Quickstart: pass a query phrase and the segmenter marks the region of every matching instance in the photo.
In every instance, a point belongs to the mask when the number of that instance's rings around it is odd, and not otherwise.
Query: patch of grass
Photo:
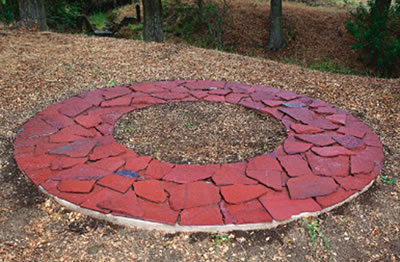
[[[222,245],[220,244],[227,243],[229,246],[231,243],[231,241],[228,234],[222,233],[214,233],[216,232],[212,233],[213,237],[215,241],[215,244],[213,245],[217,246]]]
[[[389,184],[395,184],[398,182],[394,179],[392,179],[386,176],[381,176],[381,179],[384,183]]]
[[[340,65],[338,61],[334,60],[331,60],[326,57],[322,57],[322,60],[315,61],[315,62],[308,66],[307,67],[307,68],[316,70],[324,72],[334,73],[343,74],[356,74],[358,73],[350,69],[344,67]]]
[[[108,87],[111,87],[115,85],[114,79],[111,79],[107,84]]]
[[[104,28],[106,21],[106,17],[105,13],[101,12],[96,12],[98,13],[95,13],[89,17],[89,22],[93,25],[98,29],[100,29],[100,30]]]
[[[326,248],[330,251],[331,249],[329,241],[327,239],[320,229],[320,227],[319,222],[317,218],[311,218],[309,219],[304,217],[303,220],[306,224],[306,227],[308,230],[309,235],[313,249],[315,246],[315,240],[317,237],[321,237],[324,243]]]

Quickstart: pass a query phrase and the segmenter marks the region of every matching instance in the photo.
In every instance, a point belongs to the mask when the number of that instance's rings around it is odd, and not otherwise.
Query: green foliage
[[[212,233],[212,235],[215,240],[215,246],[221,245],[223,243],[227,243],[229,246],[231,243],[231,241],[228,234],[220,233]]]
[[[45,0],[45,4],[47,9],[47,23],[49,27],[57,31],[63,32],[70,29],[76,28],[78,24],[78,20],[81,13],[82,7],[83,2],[79,1],[57,0]]]
[[[399,28],[400,14],[400,0],[396,0],[393,6],[384,12],[379,12],[375,3],[371,0],[369,0],[367,6],[361,4],[356,10],[355,12],[351,12],[351,19],[346,21],[346,27],[348,32],[357,39],[357,43],[351,46],[352,49],[357,49],[361,51],[360,59],[368,66],[374,66],[382,76],[392,76],[396,62],[398,62],[400,57],[400,32]]]
[[[18,6],[18,2],[15,0],[11,0],[5,1],[7,0],[1,0],[0,6],[1,4],[2,6],[2,8],[0,8],[0,21],[2,21],[7,24],[9,24],[18,19],[19,13]]]
[[[330,60],[326,57],[322,57],[322,60],[316,61],[312,64],[308,66],[307,67],[307,68],[317,70],[324,72],[336,73],[341,74],[356,74],[358,73],[350,69],[345,68],[338,63],[338,61],[334,60]]]
[[[386,176],[381,176],[382,181],[387,184],[395,184],[398,182],[394,179],[392,179]]]
[[[303,220],[306,224],[306,229],[307,227],[310,238],[312,246],[314,247],[315,243],[315,240],[318,236],[321,237],[325,245],[328,250],[332,250],[331,249],[329,242],[325,236],[320,229],[320,227],[318,219],[314,218],[313,219],[303,218]]]
[[[105,13],[101,12],[97,12],[93,14],[89,17],[89,22],[93,25],[98,29],[103,29],[104,26],[106,21],[106,17]]]

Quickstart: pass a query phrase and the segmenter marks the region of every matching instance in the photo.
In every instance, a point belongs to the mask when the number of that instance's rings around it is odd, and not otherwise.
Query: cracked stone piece
[[[200,80],[187,80],[189,81],[185,81],[182,85],[188,88],[193,90],[198,89],[218,88],[222,88],[225,86],[225,82],[219,81]]]
[[[165,202],[160,204],[151,202],[138,198],[138,201],[139,205],[143,211],[143,215],[140,219],[156,222],[172,225],[175,225],[179,214],[179,211],[175,211],[171,209],[168,203],[168,201]]]
[[[89,193],[92,189],[94,185],[96,182],[96,180],[71,180],[67,179],[59,182],[57,186],[58,190],[62,192],[82,193]]]
[[[99,179],[110,174],[111,172],[100,168],[92,167],[88,165],[84,164],[85,165],[81,165],[75,166],[70,169],[66,169],[56,173],[55,175],[50,178],[53,180],[73,179],[78,180],[84,180]]]
[[[282,179],[281,175],[282,173],[281,171],[273,170],[250,170],[247,172],[247,176],[251,177],[257,180],[263,184],[273,189],[278,191],[282,190]]]
[[[248,165],[247,170],[265,170],[265,169],[281,171],[282,169],[279,163],[275,158],[268,156],[258,156],[248,160]]]
[[[245,176],[245,167],[243,168],[239,168],[237,167],[241,164],[231,164],[230,166],[225,164],[221,166],[221,168],[212,176],[212,180],[214,181],[216,185],[223,185],[242,184],[257,184],[257,181],[251,179]]]
[[[382,144],[378,136],[371,131],[367,131],[365,137],[363,139],[364,143],[370,146],[372,146],[382,148]]]
[[[101,103],[101,107],[106,107],[123,106],[128,106],[130,105],[132,101],[132,97],[126,96],[122,97],[120,97],[110,100],[104,101]]]
[[[107,170],[111,172],[115,172],[125,164],[125,160],[123,158],[119,157],[107,157],[109,158],[104,158],[95,162],[89,163],[90,166],[100,168]]]
[[[273,100],[279,100],[279,99],[276,95],[275,96],[276,92],[265,91],[260,89],[256,89],[255,92],[251,93],[250,97],[255,101],[261,101],[266,99]]]
[[[98,180],[97,184],[101,185],[120,192],[122,193],[127,192],[127,191],[131,186],[136,179],[137,178],[130,178],[115,174],[108,174],[110,175],[105,176],[99,180]]]
[[[80,98],[76,97],[72,97],[72,98],[66,100],[62,102],[62,106],[57,110],[61,113],[69,117],[74,117],[92,107],[92,104],[87,102],[84,100]]]
[[[320,133],[324,131],[325,130],[309,125],[305,125],[297,123],[292,123],[290,127],[298,134],[303,134]]]
[[[247,202],[236,205],[226,204],[226,208],[231,218],[225,218],[225,220],[231,220],[235,224],[244,224],[272,222],[272,218],[258,200],[253,200]]]
[[[344,135],[346,136],[341,137],[337,136],[333,136],[333,139],[339,144],[345,147],[345,148],[353,150],[360,149],[364,144],[363,140],[360,139],[355,137],[348,134]]]
[[[19,131],[18,136],[25,138],[35,137],[44,136],[48,136],[57,132],[59,129],[47,123],[41,119],[37,117],[35,117],[22,126]]]
[[[138,92],[148,93],[151,94],[161,92],[165,92],[166,90],[166,89],[155,85],[157,84],[153,82],[144,82],[142,83],[137,83],[133,84],[130,86],[128,87]]]
[[[339,126],[324,118],[316,118],[311,121],[305,123],[316,127],[319,128],[326,130],[335,130],[339,128]]]
[[[56,159],[56,156],[45,154],[41,155],[37,155],[39,156],[31,155],[24,155],[20,157],[15,156],[16,161],[19,167],[24,171],[31,170],[35,170],[39,169],[48,168],[50,167],[52,162]]]
[[[287,154],[296,154],[305,152],[309,150],[313,145],[314,144],[305,143],[295,139],[296,138],[290,137],[284,141],[283,148]]]
[[[189,208],[209,205],[218,203],[221,199],[219,192],[219,188],[211,184],[201,181],[196,182],[188,183],[182,185],[178,184],[168,183],[163,182],[164,189],[168,191],[170,195],[169,200],[170,205],[172,209],[177,210]]]
[[[357,154],[353,151],[349,150],[344,147],[340,146],[327,146],[325,147],[313,147],[311,150],[315,153],[323,157],[332,157],[342,155],[353,155]]]
[[[288,101],[291,100],[301,97],[302,96],[290,91],[280,90],[276,95],[282,98],[283,99]]]
[[[295,135],[295,137],[306,142],[311,143],[317,146],[327,146],[335,143],[335,141],[329,135],[325,134],[301,134],[299,135]]]
[[[132,93],[132,92],[129,88],[121,86],[116,86],[118,87],[106,88],[101,91],[103,91],[102,94],[105,99],[110,99],[121,96],[126,95]]]
[[[214,175],[215,172],[219,169],[219,165],[176,165],[170,172],[163,177],[163,180],[168,181],[170,181],[180,183],[187,183],[205,179],[210,177]]]
[[[53,170],[57,170],[69,168],[80,164],[84,164],[88,159],[87,157],[81,158],[76,158],[64,157],[60,156],[62,157],[58,157],[51,162],[51,169]]]
[[[363,138],[366,132],[365,130],[361,130],[345,127],[340,127],[337,131],[337,132],[342,134],[346,134],[359,138]]]
[[[90,129],[82,128],[84,127],[77,125],[73,125],[75,126],[70,126],[62,129],[58,132],[50,136],[50,141],[51,143],[55,143],[70,142],[82,139],[88,137],[94,137],[100,134],[94,129]]]
[[[216,95],[209,95],[203,98],[202,99],[206,101],[215,102],[225,102],[225,98],[224,96]]]
[[[290,178],[287,183],[287,185],[290,195],[291,199],[305,199],[318,196],[327,195],[332,193],[336,191],[338,186],[332,178],[316,176],[312,175],[313,176],[303,176],[294,178]]]
[[[321,157],[311,152],[307,152],[306,155],[308,161],[313,171],[314,175],[333,176],[348,176],[350,173],[349,157],[347,156],[325,157]]]
[[[233,91],[229,90],[230,89],[215,89],[217,90],[212,90],[208,92],[211,95],[218,95],[225,96]]]
[[[260,196],[266,193],[269,189],[264,186],[260,185],[252,185],[234,184],[236,185],[224,186],[220,187],[221,189],[221,193],[224,199],[227,203],[236,204],[237,204],[258,198]]]
[[[153,202],[160,203],[164,202],[167,198],[167,196],[162,186],[161,181],[157,180],[148,180],[144,181],[139,181],[134,183],[133,185],[135,193],[139,196],[145,199],[149,200]]]
[[[48,110],[50,111],[45,110],[37,114],[44,121],[50,125],[58,129],[61,129],[70,126],[75,125],[74,121],[70,118],[62,114],[55,110]]]
[[[347,191],[355,190],[359,191],[365,188],[376,176],[374,175],[354,175],[356,176],[339,177],[335,177],[335,180]]]
[[[89,91],[89,92],[79,95],[79,97],[83,99],[87,102],[94,106],[99,106],[100,104],[103,100],[103,95],[102,97],[103,90],[99,89],[97,90]]]
[[[148,96],[142,96],[138,97],[134,97],[133,101],[132,99],[132,104],[156,104],[165,103],[165,101],[154,97]]]
[[[248,94],[252,93],[255,91],[255,87],[254,86],[250,86],[244,83],[231,82],[227,82],[225,86],[225,88],[230,88],[233,92],[237,93],[241,93]]]
[[[144,213],[142,209],[139,205],[136,195],[132,190],[128,190],[128,192],[121,194],[116,195],[111,198],[105,198],[98,202],[97,205],[98,207],[111,210],[113,214],[116,213],[119,215],[122,215],[134,217],[142,217]]]
[[[98,116],[87,114],[89,115],[80,115],[76,117],[75,116],[75,121],[82,126],[86,128],[96,127],[97,126],[103,122],[103,120]]]
[[[174,165],[170,163],[166,162],[162,162],[155,159],[153,159],[148,166],[145,173],[146,176],[149,176],[156,179],[160,179],[165,176],[165,175],[171,171]]]
[[[351,173],[354,174],[367,174],[371,172],[372,172],[376,165],[382,166],[383,158],[383,153],[381,149],[372,147],[367,147],[367,148],[360,152],[355,155],[351,156]]]
[[[212,205],[185,209],[180,213],[180,219],[181,217],[179,224],[182,225],[222,225],[224,224],[222,216],[219,207],[215,204]]]
[[[245,97],[248,97],[248,95],[244,94],[232,93],[230,94],[225,97],[225,101],[230,103],[235,104],[239,103],[240,100]]]
[[[42,168],[44,169],[28,170],[24,171],[27,176],[37,185],[39,185],[46,181],[53,176],[55,172],[51,170],[48,168]]]
[[[308,176],[312,176],[312,172],[309,167],[307,161],[306,161],[299,155],[288,155],[286,156],[279,156],[278,158],[281,164],[286,171],[290,177]]]
[[[80,139],[82,140],[77,140],[71,143],[62,146],[50,151],[49,153],[51,154],[58,155],[65,155],[71,157],[76,157],[78,158],[87,156],[95,146],[96,145],[96,141],[89,139]]]
[[[156,93],[152,94],[152,96],[158,98],[166,100],[180,100],[184,98],[190,96],[186,93],[179,93],[167,92],[164,92],[160,93]]]
[[[346,121],[346,114],[335,114],[328,116],[325,118],[333,123],[338,124],[345,125]]]
[[[337,110],[331,106],[321,106],[323,107],[319,107],[315,109],[314,108],[314,112],[316,112],[320,114],[327,114],[331,115],[337,113]]]
[[[127,149],[118,143],[114,142],[114,143],[102,145],[100,145],[94,148],[93,152],[89,155],[89,159],[93,161],[93,160],[97,160],[119,155],[123,154],[126,150]]]
[[[122,194],[116,191],[106,188],[100,188],[102,189],[96,192],[96,193],[91,195],[83,202],[79,205],[83,208],[86,208],[103,213],[110,213],[110,210],[102,207],[100,207],[99,203],[105,202],[107,201],[111,202],[112,200],[121,196]]]
[[[304,212],[313,212],[320,211],[321,207],[311,198],[296,200],[290,199],[287,191],[283,190],[282,192],[276,192],[272,191],[268,193],[261,197],[260,196],[260,201],[267,210],[275,220],[280,221],[289,219],[296,215],[298,215]]]
[[[278,120],[281,120],[284,115],[282,112],[280,112],[278,108],[274,108],[264,107],[265,108],[261,108],[260,111],[269,115],[273,117]]]
[[[238,103],[241,105],[249,108],[256,109],[260,109],[265,107],[263,103],[252,100],[254,99],[249,98],[245,98],[243,99]]]
[[[309,122],[313,121],[313,114],[309,109],[305,108],[280,108],[279,110],[284,113],[288,115],[294,119],[305,124],[309,123]]]
[[[284,101],[280,100],[262,99],[264,100],[261,100],[264,104],[270,107],[274,107],[279,106],[285,103]]]
[[[131,170],[133,171],[137,171],[145,169],[148,165],[152,158],[148,156],[140,156],[136,158],[128,158],[125,165],[125,169]]]
[[[201,99],[207,96],[208,94],[208,92],[206,91],[194,90],[196,91],[189,91],[190,94],[196,98]]]
[[[326,208],[330,206],[332,206],[345,200],[356,192],[357,191],[353,190],[346,191],[340,187],[339,186],[338,190],[328,195],[316,197],[316,201],[323,207],[321,208]]]

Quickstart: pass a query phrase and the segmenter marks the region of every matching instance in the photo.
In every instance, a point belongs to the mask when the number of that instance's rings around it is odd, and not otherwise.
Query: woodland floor
[[[400,79],[382,79],[325,73],[263,59],[191,47],[187,45],[157,44],[138,41],[47,33],[0,30],[0,39],[0,261],[296,261],[400,261],[400,176],[399,172],[400,154]],[[227,234],[195,233],[168,234],[115,225],[91,218],[63,208],[50,197],[44,195],[19,171],[13,158],[13,142],[19,127],[36,113],[55,103],[77,94],[107,86],[154,80],[171,80],[176,79],[202,79],[236,81],[279,88],[318,98],[350,112],[370,126],[380,137],[384,146],[385,160],[381,176],[397,180],[397,184],[391,184],[380,176],[369,190],[349,203],[314,219],[319,225],[319,234],[312,245],[305,220],[299,220],[271,230],[236,232]],[[322,10],[325,15],[313,15],[313,10],[320,13],[318,9],[298,9],[294,18],[304,22],[303,15],[315,19],[310,28],[298,27],[299,35],[308,35],[303,41],[305,60],[324,56],[331,52],[332,57],[353,57],[352,51],[340,51],[339,37],[329,40],[336,49],[329,51],[325,43],[316,40],[331,38],[332,31],[317,28],[328,21],[333,22],[337,11]],[[240,34],[244,36],[250,29],[243,29]],[[265,32],[260,32],[260,43],[264,43],[261,36]],[[249,13],[250,17],[258,18],[256,14]],[[324,237],[329,243],[329,249],[324,241]]]

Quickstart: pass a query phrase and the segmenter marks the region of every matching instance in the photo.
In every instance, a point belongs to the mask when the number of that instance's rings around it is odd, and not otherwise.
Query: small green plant
[[[106,21],[106,15],[102,12],[97,12],[95,13],[89,17],[89,22],[93,25],[98,29],[103,29],[105,25]]]
[[[314,63],[308,66],[306,68],[318,70],[324,72],[336,73],[343,74],[355,74],[355,72],[349,69],[343,67],[335,60],[330,60],[326,57],[322,57],[322,60],[315,61]]]
[[[214,240],[215,238],[215,244],[213,245],[218,246],[222,244],[222,243],[226,243],[230,245],[231,243],[230,239],[228,234],[220,233],[214,233],[216,232],[212,233]]]
[[[321,237],[327,249],[330,251],[331,249],[329,242],[325,236],[320,229],[320,227],[319,222],[317,218],[313,218],[309,219],[304,217],[303,220],[306,224],[306,229],[307,227],[308,231],[310,237],[311,243],[314,248],[315,244],[315,240],[317,236]]]
[[[394,179],[392,179],[386,176],[381,176],[382,181],[387,184],[395,184],[398,182]]]
[[[194,126],[193,122],[193,118],[192,114],[188,113],[186,113],[184,114],[184,118],[185,118],[187,122],[186,125],[187,129],[192,129]]]
[[[108,87],[111,87],[115,85],[114,79],[111,79],[107,84]]]

